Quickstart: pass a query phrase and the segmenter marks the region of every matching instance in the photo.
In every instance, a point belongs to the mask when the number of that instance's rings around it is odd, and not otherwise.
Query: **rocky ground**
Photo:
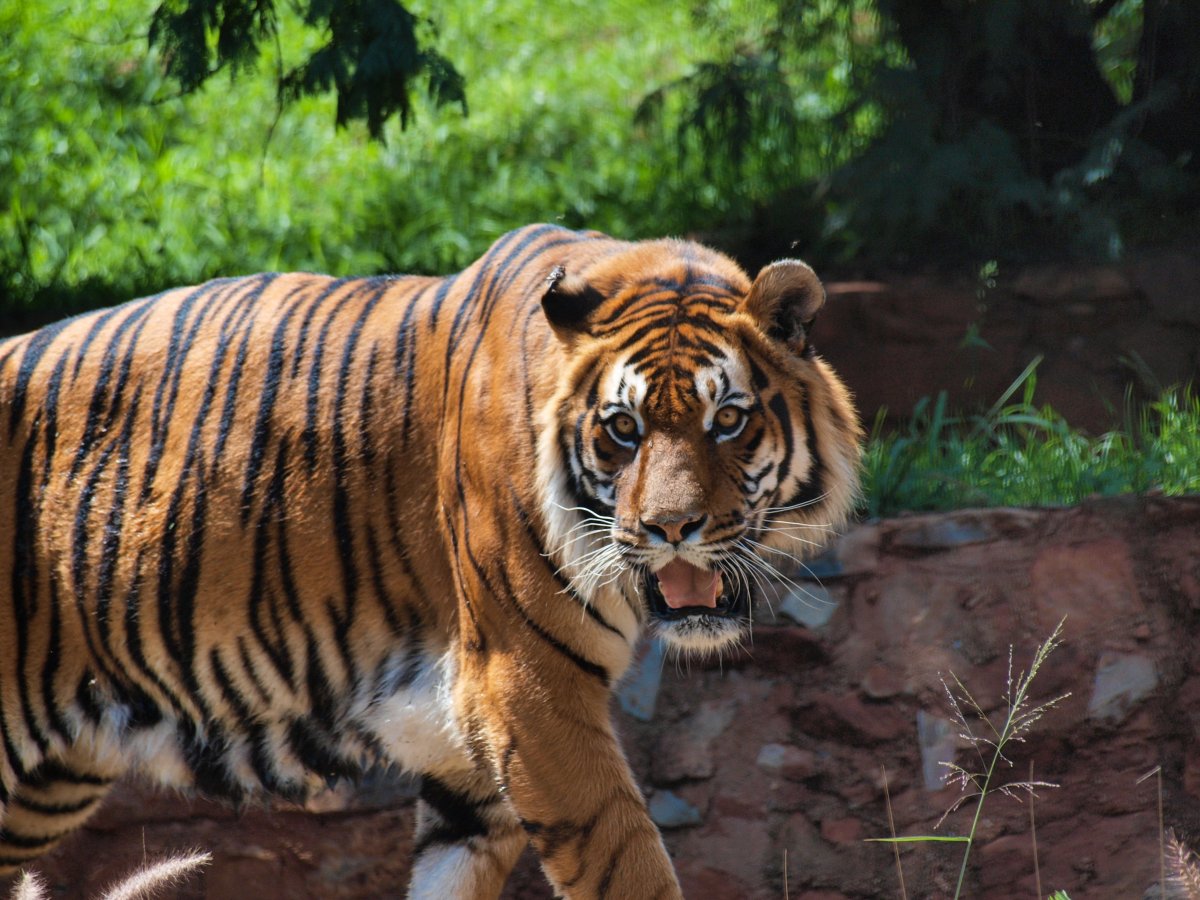
[[[1009,751],[1000,779],[1049,781],[1034,803],[1042,896],[1059,887],[1080,898],[1139,898],[1158,878],[1158,779],[1139,780],[1160,766],[1165,821],[1186,840],[1200,841],[1200,653],[1194,637],[1200,613],[1200,499],[1128,498],[1050,511],[1000,510],[902,518],[858,526],[813,565],[814,577],[801,583],[811,597],[786,593],[774,602],[774,619],[763,610],[750,651],[718,665],[677,664],[648,644],[643,662],[626,682],[616,715],[631,759],[662,828],[689,898],[835,900],[901,896],[891,847],[866,840],[889,834],[885,778],[898,834],[961,834],[970,826],[970,804],[935,825],[961,794],[943,783],[942,761],[978,768],[979,759],[960,737],[941,680],[956,675],[993,719],[1004,714],[1010,656],[1018,674],[1064,615],[1063,641],[1032,684],[1035,703],[1071,693]],[[308,810],[284,807],[233,812],[217,805],[125,787],[84,831],[41,864],[59,897],[86,897],[148,856],[195,846],[212,851],[216,862],[176,893],[183,898],[402,898],[411,836],[410,790],[404,783],[378,777],[356,792],[345,789],[320,797]],[[985,806],[968,875],[969,897],[997,900],[1036,896],[1029,805],[996,793]],[[908,897],[950,897],[962,855],[958,844],[906,845],[900,854]],[[508,888],[507,898],[550,898],[535,861],[526,857]]]

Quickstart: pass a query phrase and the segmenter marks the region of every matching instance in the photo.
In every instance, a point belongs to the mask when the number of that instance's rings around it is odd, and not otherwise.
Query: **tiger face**
[[[603,604],[615,593],[672,646],[686,652],[717,652],[741,640],[752,620],[752,593],[771,594],[797,560],[848,516],[857,488],[859,426],[844,388],[812,348],[807,333],[824,300],[824,290],[810,268],[796,260],[771,264],[750,285],[723,256],[706,254],[668,270],[655,269],[631,278],[637,262],[622,258],[580,274],[554,273],[543,308],[574,359],[549,413],[540,459],[546,519],[573,589],[588,602]]]

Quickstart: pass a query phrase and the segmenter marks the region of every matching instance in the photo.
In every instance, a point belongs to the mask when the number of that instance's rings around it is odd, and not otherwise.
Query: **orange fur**
[[[211,282],[76,318],[0,344],[0,868],[19,868],[83,821],[121,772],[135,768],[162,782],[236,798],[262,790],[297,798],[372,761],[403,766],[423,776],[412,897],[495,897],[526,841],[532,841],[555,888],[569,897],[678,897],[678,883],[610,726],[610,693],[648,624],[685,650],[716,651],[738,639],[750,617],[742,588],[761,576],[744,539],[796,553],[792,529],[842,522],[856,493],[859,425],[845,388],[806,343],[816,280],[788,262],[755,287],[727,257],[678,240],[630,244],[544,225],[507,234],[466,271],[445,279],[408,277],[338,280],[315,275],[267,275]],[[721,609],[686,608],[676,619],[653,599],[655,573],[673,558],[722,573]],[[619,407],[640,423],[633,445],[616,444],[605,418]]]

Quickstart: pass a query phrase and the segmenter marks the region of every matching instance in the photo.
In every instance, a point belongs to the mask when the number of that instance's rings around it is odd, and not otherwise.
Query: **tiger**
[[[465,270],[447,277],[409,275],[354,278],[275,273],[220,279],[80,315],[0,343],[0,873],[15,873],[81,825],[127,772],[161,785],[236,801],[272,796],[295,801],[377,765],[411,774],[418,784],[409,898],[496,898],[525,846],[532,845],[552,888],[564,898],[681,898],[680,883],[614,730],[611,695],[645,634],[683,655],[732,653],[751,627],[753,586],[848,519],[857,501],[861,427],[849,392],[809,339],[826,292],[811,268],[796,259],[770,263],[752,281],[729,256],[682,238],[626,242],[597,233],[536,224],[505,234]]]

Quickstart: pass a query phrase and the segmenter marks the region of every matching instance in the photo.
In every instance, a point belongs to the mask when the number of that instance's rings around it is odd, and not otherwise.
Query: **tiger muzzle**
[[[739,579],[727,578],[720,569],[704,570],[678,557],[656,572],[647,571],[645,575],[646,596],[650,599],[650,612],[659,620],[674,621],[691,616],[710,616],[724,618],[741,617],[748,611],[750,598]]]

